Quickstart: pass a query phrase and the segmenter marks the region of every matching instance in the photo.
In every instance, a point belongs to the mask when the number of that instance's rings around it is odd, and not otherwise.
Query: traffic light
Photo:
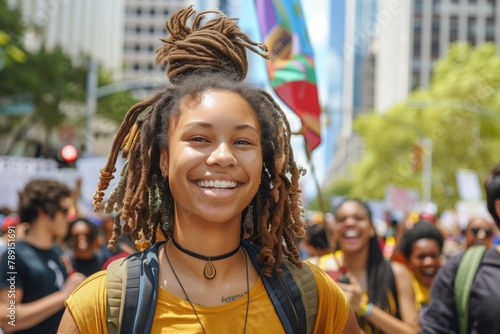
[[[412,166],[414,171],[416,172],[420,172],[422,171],[423,157],[423,148],[421,144],[417,144],[413,147],[412,156]]]
[[[58,160],[59,168],[72,168],[76,167],[75,163],[78,158],[78,150],[74,145],[68,144],[61,148],[58,153],[56,158],[57,162]]]

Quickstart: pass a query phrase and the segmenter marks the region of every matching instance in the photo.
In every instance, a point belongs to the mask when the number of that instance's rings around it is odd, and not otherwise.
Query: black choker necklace
[[[223,259],[228,258],[236,254],[240,249],[240,244],[232,251],[228,253],[217,256],[211,257],[198,254],[194,252],[188,250],[184,248],[177,243],[173,237],[171,237],[174,246],[179,250],[184,253],[188,255],[202,260],[207,261],[204,271],[204,277],[209,280],[213,279],[216,275],[216,269],[212,262]]]

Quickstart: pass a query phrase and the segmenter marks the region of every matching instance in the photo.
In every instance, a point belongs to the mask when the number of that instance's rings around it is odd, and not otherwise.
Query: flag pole
[[[319,204],[320,210],[324,214],[326,214],[326,208],[322,194],[320,185],[316,175],[315,166],[313,161],[311,158],[311,153],[308,148],[306,142],[304,146],[305,149],[307,160],[310,167],[314,182],[316,187],[318,204]]]

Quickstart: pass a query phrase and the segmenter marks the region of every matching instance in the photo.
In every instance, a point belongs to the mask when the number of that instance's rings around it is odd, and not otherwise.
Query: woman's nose
[[[486,235],[486,234],[485,230],[481,229],[480,228],[477,234],[477,238],[480,239],[485,239]]]
[[[210,155],[208,159],[208,163],[211,164],[217,164],[223,166],[228,166],[236,163],[236,160],[228,144],[224,142],[223,142],[219,144],[218,144]]]

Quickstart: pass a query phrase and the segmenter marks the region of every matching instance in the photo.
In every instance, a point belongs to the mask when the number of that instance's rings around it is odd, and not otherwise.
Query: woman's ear
[[[169,163],[168,153],[166,149],[161,149],[160,154],[159,166],[162,172],[162,177],[166,178],[167,176],[168,178],[168,161]]]

